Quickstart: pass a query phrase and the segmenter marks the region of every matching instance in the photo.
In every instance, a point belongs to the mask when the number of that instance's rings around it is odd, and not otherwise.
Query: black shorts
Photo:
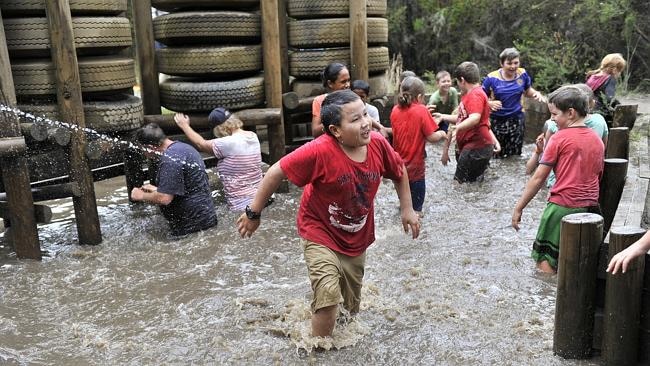
[[[493,146],[491,145],[485,147],[476,149],[463,149],[457,158],[457,166],[454,179],[461,183],[477,181],[484,173],[488,166],[493,153]]]

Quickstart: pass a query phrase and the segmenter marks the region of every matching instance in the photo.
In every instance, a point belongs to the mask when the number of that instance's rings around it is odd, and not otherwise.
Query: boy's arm
[[[280,166],[280,162],[277,162],[269,168],[261,182],[253,200],[249,206],[250,210],[255,213],[260,214],[264,208],[266,203],[279,186],[286,176]],[[242,238],[249,238],[256,231],[260,224],[261,219],[249,219],[246,213],[244,213],[238,218],[237,223],[239,233]]]
[[[197,147],[199,151],[212,154],[213,153],[212,144],[208,141],[207,141],[190,127],[190,120],[188,116],[184,114],[180,113],[175,113],[174,120],[179,127],[188,138],[193,145]]]
[[[412,233],[412,238],[414,239],[418,237],[420,228],[419,217],[417,213],[413,210],[408,177],[407,171],[405,166],[402,166],[403,173],[401,178],[393,181],[400,203],[400,210],[403,227],[405,232],[408,233],[410,226]]]
[[[479,124],[481,118],[481,114],[479,113],[473,113],[471,114],[470,114],[468,118],[467,118],[461,122],[456,124],[456,132],[460,131],[467,130]]]
[[[519,223],[520,223],[523,210],[534,197],[542,187],[552,169],[550,165],[541,164],[537,168],[534,174],[527,183],[522,195],[516,204],[512,216],[511,225],[515,230],[519,231]]]
[[[525,95],[538,101],[541,102],[545,103],[547,101],[546,100],[542,94],[531,86],[526,90]]]
[[[425,138],[429,142],[433,143],[439,141],[443,139],[446,139],[447,135],[447,133],[443,130],[438,130]]]
[[[147,188],[139,187],[134,187],[131,192],[131,200],[166,206],[171,203],[174,198],[174,195],[159,192],[156,190],[151,190]]]
[[[650,231],[647,231],[642,237],[627,248],[615,255],[610,261],[606,271],[614,275],[620,270],[625,273],[630,262],[634,259],[647,253],[650,249]]]

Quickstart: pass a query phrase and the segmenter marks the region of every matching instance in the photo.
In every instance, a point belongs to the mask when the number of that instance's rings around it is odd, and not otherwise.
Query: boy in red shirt
[[[322,104],[321,119],[325,133],[282,158],[268,170],[252,203],[237,221],[239,234],[243,237],[250,237],[260,225],[260,216],[265,203],[284,178],[304,189],[298,213],[297,224],[304,248],[304,254],[314,295],[311,306],[313,312],[311,324],[313,336],[331,336],[336,320],[339,302],[351,313],[358,313],[365,262],[365,252],[368,246],[374,242],[374,199],[383,176],[393,180],[400,202],[402,223],[405,231],[411,229],[413,238],[417,238],[420,229],[419,218],[412,208],[407,173],[401,158],[380,134],[371,130],[372,121],[367,115],[363,101],[351,90],[342,90],[328,94]]]
[[[461,183],[478,181],[483,175],[488,166],[495,147],[495,139],[491,133],[489,120],[490,110],[487,97],[480,84],[480,75],[478,66],[471,62],[462,62],[455,70],[454,75],[462,95],[460,104],[458,108],[458,115],[455,129],[457,146],[457,166],[454,179]],[[449,148],[447,143],[444,148]]]
[[[557,179],[551,190],[547,205],[541,218],[532,253],[532,257],[536,260],[538,270],[549,273],[556,273],[559,252],[560,226],[562,218],[569,214],[587,212],[601,213],[598,206],[599,192],[599,182],[604,166],[604,145],[602,139],[583,123],[589,107],[589,97],[573,84],[559,88],[549,95],[548,104],[552,119],[557,123],[559,130],[548,141],[536,171],[527,184],[513,211],[512,226],[518,231],[523,210],[545,183],[551,170],[555,172]]]

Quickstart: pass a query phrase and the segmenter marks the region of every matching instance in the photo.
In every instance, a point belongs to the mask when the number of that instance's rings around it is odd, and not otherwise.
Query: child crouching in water
[[[371,131],[372,121],[367,115],[363,101],[351,90],[340,90],[327,95],[323,102],[320,116],[325,133],[282,158],[267,171],[253,201],[237,221],[238,231],[242,237],[249,237],[258,229],[264,204],[285,178],[300,187],[304,187],[297,219],[298,233],[302,239],[304,255],[313,292],[311,328],[313,336],[331,336],[335,323],[339,304],[352,313],[358,313],[367,248],[375,241],[374,222],[374,199],[383,176],[393,180],[400,201],[401,217],[405,232],[411,230],[413,238],[417,238],[420,230],[419,218],[412,208],[407,174],[403,163],[399,156],[379,133]]]
[[[400,94],[398,98],[398,105],[393,107],[390,118],[393,136],[393,146],[405,162],[408,175],[413,208],[416,212],[421,213],[426,192],[425,175],[425,142],[436,142],[446,138],[446,133],[438,127],[427,107],[423,104],[424,96],[424,83],[417,77],[411,76],[405,78],[400,87]]]
[[[532,257],[536,260],[538,270],[549,273],[556,273],[560,248],[559,246],[561,221],[564,216],[575,213],[591,212],[599,213],[598,201],[599,197],[599,182],[604,166],[604,145],[601,138],[585,125],[585,119],[589,106],[588,96],[576,86],[568,85],[560,88],[549,95],[548,104],[552,119],[556,122],[559,130],[547,143],[535,173],[529,180],[513,211],[511,225],[518,231],[523,210],[545,183],[552,169],[555,173],[556,181],[551,190],[547,205],[542,215],[532,251]]]

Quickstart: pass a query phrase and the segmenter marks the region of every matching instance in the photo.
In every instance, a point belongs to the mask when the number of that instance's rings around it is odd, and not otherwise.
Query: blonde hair
[[[233,114],[223,123],[215,127],[213,130],[214,135],[218,137],[223,137],[232,135],[233,132],[239,129],[243,126],[243,122],[239,118]]]
[[[424,96],[425,91],[424,88],[424,84],[420,78],[413,76],[409,76],[404,79],[401,84],[400,89],[400,94],[398,98],[398,103],[401,108],[409,107],[418,97],[420,95]]]
[[[620,53],[613,53],[605,56],[602,60],[599,68],[594,70],[587,71],[587,76],[590,76],[599,72],[604,72],[611,75],[615,71],[622,72],[626,65],[626,61]]]

